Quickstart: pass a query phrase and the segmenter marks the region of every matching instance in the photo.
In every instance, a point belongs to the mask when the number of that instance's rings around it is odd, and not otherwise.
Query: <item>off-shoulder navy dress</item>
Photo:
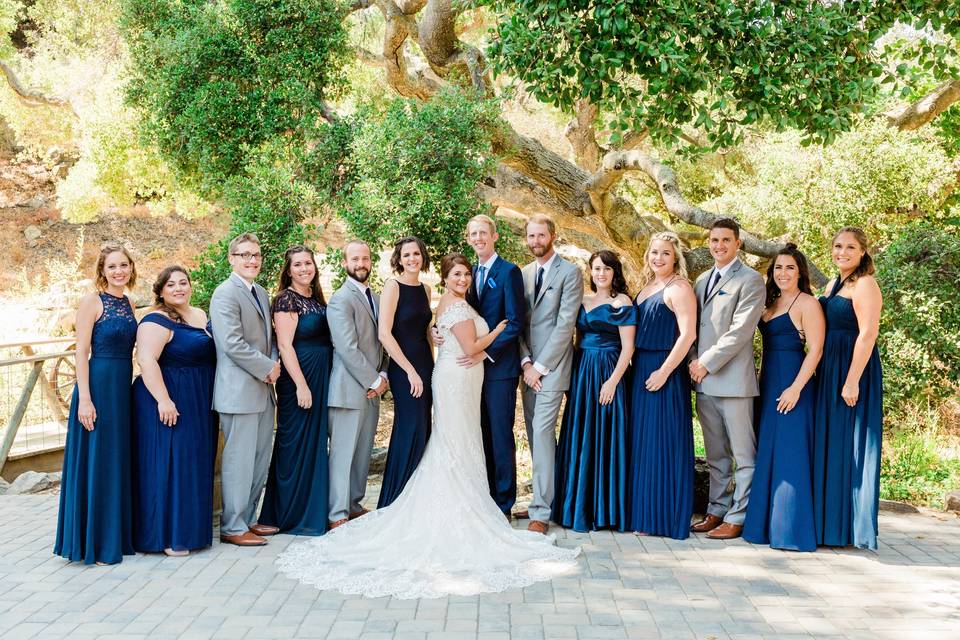
[[[778,398],[795,380],[805,358],[804,340],[791,319],[788,311],[767,321],[761,320],[759,326],[763,341],[758,423],[759,439],[755,469],[743,532],[743,539],[754,544],[768,544],[773,548],[797,551],[814,551],[816,547],[814,520],[812,473],[814,390],[815,383],[811,379],[802,390],[796,406],[785,415],[777,411]]]
[[[693,507],[694,458],[691,397],[688,372],[683,364],[675,368],[662,387],[654,392],[646,390],[645,381],[664,363],[680,335],[676,314],[667,306],[662,289],[637,305],[638,318],[632,376],[632,392],[630,401],[629,448],[630,484],[627,529],[653,535],[682,539],[688,538]]]
[[[298,405],[295,383],[284,366],[276,383],[277,401],[277,430],[259,523],[279,527],[282,532],[300,535],[320,536],[326,531],[328,510],[328,415],[327,398],[332,364],[333,350],[325,306],[315,299],[303,296],[290,288],[279,294],[273,305],[273,312],[292,312],[298,314],[298,322],[293,341],[293,346],[301,370],[312,396],[312,408],[304,409]]]
[[[583,532],[609,527],[622,527],[626,517],[626,495],[628,478],[626,429],[628,420],[627,399],[629,379],[626,374],[617,386],[612,403],[605,405],[599,403],[600,388],[613,372],[621,351],[620,327],[636,324],[635,306],[628,304],[617,308],[609,304],[601,304],[588,311],[581,307],[577,319],[578,344],[575,353],[570,388],[562,421],[556,456],[556,487],[552,517],[561,526]]]
[[[88,432],[78,420],[78,389],[74,389],[68,421],[68,429],[64,455],[58,522],[54,553],[70,560],[92,564],[96,562],[111,564],[121,562],[122,556],[134,554],[131,532],[130,451],[132,355],[136,337],[137,325],[129,299],[100,292],[103,313],[93,326],[89,364],[89,388],[96,415],[94,429]]]
[[[167,391],[179,414],[176,424],[171,427],[160,422],[156,401],[139,375],[133,386],[134,403],[133,460],[134,548],[142,552],[159,552],[169,548],[177,551],[201,549],[212,545],[212,521],[214,466],[218,434],[216,416],[211,407],[216,360],[215,346],[208,329],[174,321],[159,313],[150,313],[140,322],[156,324],[172,331],[172,337],[164,347],[158,362]]]
[[[882,372],[878,349],[875,345],[859,381],[859,399],[854,407],[847,406],[840,394],[848,373],[859,328],[852,300],[837,295],[844,283],[839,282],[830,294],[820,299],[825,312],[827,327],[823,355],[818,369],[814,430],[814,501],[817,544],[836,546],[852,545],[873,550],[877,548],[880,466],[882,435]]]

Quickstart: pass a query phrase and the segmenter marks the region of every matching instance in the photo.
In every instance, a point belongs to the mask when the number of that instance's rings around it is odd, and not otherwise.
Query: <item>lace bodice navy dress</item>
[[[576,571],[579,549],[556,548],[553,537],[513,529],[489,493],[480,427],[480,400],[484,367],[463,368],[455,361],[463,352],[451,330],[458,322],[473,321],[479,336],[488,332],[486,322],[465,302],[456,302],[437,317],[437,326],[444,341],[438,352],[433,378],[434,428],[420,464],[394,503],[351,521],[318,538],[290,545],[276,560],[282,573],[316,587],[369,597],[391,596],[402,599],[427,598],[505,591]]]
[[[802,391],[795,407],[786,414],[777,411],[779,396],[794,382],[806,356],[803,338],[790,317],[789,311],[758,324],[764,345],[760,377],[759,414],[757,424],[759,435],[755,469],[743,532],[744,539],[755,544],[768,544],[773,548],[797,551],[814,551],[816,546],[813,510],[812,462],[813,444],[814,380],[809,381]]]
[[[110,564],[122,562],[122,555],[133,555],[131,518],[130,455],[132,354],[136,337],[137,324],[129,299],[125,296],[119,298],[103,292],[98,294],[103,306],[103,313],[93,326],[89,364],[89,388],[96,415],[94,429],[88,432],[78,420],[78,389],[74,389],[70,409],[62,475],[59,513],[54,553],[70,560],[92,564],[96,562]]]
[[[660,290],[637,304],[638,319],[633,364],[629,431],[629,467],[631,471],[627,529],[653,535],[684,539],[688,537],[693,508],[694,461],[691,398],[688,373],[683,363],[675,368],[661,388],[655,391],[648,391],[645,384],[650,375],[662,366],[680,335],[677,317],[664,301],[664,291]]]
[[[293,340],[293,347],[302,373],[313,398],[310,409],[300,408],[297,399],[296,386],[285,365],[276,384],[277,402],[277,428],[273,451],[259,523],[278,527],[284,532],[300,535],[322,536],[326,530],[328,506],[328,419],[327,396],[332,365],[333,350],[325,306],[314,298],[303,296],[290,288],[278,294],[271,311],[297,313],[298,321]]]
[[[818,369],[815,407],[814,448],[814,501],[817,544],[836,546],[852,545],[873,550],[877,548],[880,467],[882,434],[882,372],[878,349],[875,345],[859,381],[859,399],[854,407],[847,406],[840,394],[848,373],[859,329],[852,300],[838,295],[844,283],[840,281],[829,294],[820,298],[825,314],[827,327],[823,355]]]
[[[171,427],[160,422],[157,402],[139,375],[134,382],[133,472],[134,548],[142,552],[159,552],[169,548],[177,551],[201,549],[212,545],[213,478],[218,434],[216,415],[211,408],[216,359],[216,353],[209,325],[200,328],[174,321],[160,313],[149,313],[140,322],[156,324],[173,332],[157,361],[165,387],[179,414],[176,424]]]
[[[377,508],[388,506],[402,491],[406,483],[419,463],[430,435],[432,406],[432,393],[430,383],[434,365],[431,345],[427,338],[428,328],[433,318],[429,299],[422,284],[408,285],[398,281],[399,295],[393,323],[392,334],[404,355],[414,367],[424,384],[423,392],[419,398],[411,396],[408,375],[392,358],[389,363],[387,373],[394,404],[394,419],[385,469]]]
[[[588,311],[581,305],[576,322],[577,341],[569,394],[561,424],[556,460],[556,486],[552,519],[562,526],[583,532],[610,527],[620,528],[625,524],[628,471],[626,430],[628,418],[627,401],[629,378],[625,375],[617,386],[612,403],[599,405],[600,388],[613,373],[621,351],[620,327],[634,325],[636,321],[636,309],[630,304],[617,307],[605,302]]]

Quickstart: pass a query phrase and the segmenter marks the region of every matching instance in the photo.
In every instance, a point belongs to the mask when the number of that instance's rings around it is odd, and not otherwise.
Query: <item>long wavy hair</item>
[[[801,292],[813,295],[807,259],[794,243],[788,243],[785,247],[781,248],[773,258],[768,267],[766,277],[766,296],[765,307],[769,308],[782,296],[781,292],[775,281],[774,275],[777,258],[782,255],[792,257],[797,264],[799,276],[798,288]]]
[[[314,251],[305,245],[298,244],[290,246],[285,252],[283,264],[280,273],[277,292],[280,293],[291,287],[293,280],[290,271],[293,256],[298,253],[308,253],[314,265],[315,273],[311,283],[311,297],[322,305],[326,305],[325,298],[320,283],[319,268],[316,261]]]
[[[641,283],[640,286],[641,290],[654,280],[656,276],[649,264],[649,253],[654,241],[664,241],[669,242],[672,246],[676,257],[674,266],[673,273],[689,281],[686,260],[682,252],[682,248],[680,238],[676,233],[667,231],[668,232],[659,232],[653,235],[649,239],[647,249],[644,256],[644,260],[640,279]]]
[[[617,254],[609,250],[604,249],[594,252],[589,258],[588,263],[588,267],[592,272],[592,266],[595,259],[599,258],[603,264],[613,270],[613,276],[611,284],[611,297],[615,297],[622,293],[628,295],[627,284],[623,272],[622,262]],[[589,285],[592,292],[597,293],[597,288],[591,275]]]
[[[99,292],[107,291],[108,283],[104,273],[105,261],[110,254],[117,252],[123,253],[129,261],[131,270],[130,277],[126,285],[126,289],[132,289],[135,285],[137,278],[137,274],[135,262],[128,249],[119,243],[108,243],[101,246],[96,265],[96,273],[95,286]]]
[[[846,281],[853,283],[859,278],[866,275],[871,275],[876,271],[874,260],[870,252],[869,242],[865,233],[860,227],[848,226],[842,228],[836,232],[831,240],[831,252],[833,244],[840,235],[846,233],[853,235],[859,245],[863,249],[864,253],[858,266],[850,275]]]
[[[154,295],[154,310],[163,312],[172,320],[179,323],[185,322],[180,314],[163,299],[162,294],[166,284],[174,273],[183,273],[192,285],[188,271],[179,265],[170,265],[163,269],[156,278],[152,286],[152,291]]]

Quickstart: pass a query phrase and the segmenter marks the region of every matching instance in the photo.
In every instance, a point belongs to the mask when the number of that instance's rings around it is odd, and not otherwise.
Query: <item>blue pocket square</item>
[[[494,279],[492,278],[488,278],[485,283],[485,286],[488,285],[492,288],[496,288],[496,283]]]
[[[729,295],[725,291],[721,289],[717,294],[718,296],[721,295]]]

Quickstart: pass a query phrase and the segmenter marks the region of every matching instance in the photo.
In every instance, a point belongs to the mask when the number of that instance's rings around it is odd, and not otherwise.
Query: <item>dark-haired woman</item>
[[[420,461],[430,435],[432,398],[430,383],[433,369],[433,357],[427,331],[432,320],[430,287],[420,282],[418,274],[428,270],[430,263],[425,244],[417,237],[407,236],[396,243],[389,263],[398,277],[386,281],[380,302],[379,338],[390,357],[387,374],[394,400],[395,413],[388,453],[378,504],[378,509],[390,505],[401,492]]]
[[[324,297],[321,288],[313,251],[300,244],[286,249],[277,294],[271,308],[282,366],[281,374],[276,384],[277,402],[277,429],[262,509],[257,522],[290,534],[320,536],[326,531],[328,504],[328,415],[327,400],[333,353]]]
[[[864,232],[856,227],[845,227],[835,235],[832,242],[832,258],[840,274],[828,284],[820,301],[824,309],[827,327],[823,355],[817,377],[814,455],[814,500],[817,540],[818,544],[877,549],[880,465],[882,432],[882,371],[876,344],[883,297],[873,275],[874,267]]]
[[[759,439],[754,474],[743,532],[743,539],[756,544],[768,544],[773,548],[797,551],[814,551],[816,547],[812,483],[813,448],[814,385],[810,382],[822,354],[825,328],[823,312],[811,289],[808,265],[804,255],[791,243],[777,253],[767,272],[765,310],[759,323],[763,346],[760,386],[758,425]]]
[[[213,382],[216,364],[216,352],[205,311],[190,305],[192,286],[186,270],[179,266],[169,266],[161,272],[153,285],[155,308],[141,320],[137,334],[137,361],[142,372],[133,385],[135,413],[133,440],[134,549],[143,552],[163,552],[170,556],[181,556],[212,545],[213,483],[217,436],[217,422],[212,407]]]
[[[131,535],[131,499],[129,481],[131,409],[129,384],[132,378],[132,355],[137,328],[132,304],[124,292],[136,283],[135,264],[128,251],[119,245],[105,245],[100,252],[96,267],[96,293],[84,296],[80,302],[76,322],[76,383],[71,402],[64,456],[58,521],[54,553],[72,561],[103,565],[122,562],[122,556],[134,554]]]
[[[697,303],[694,290],[690,283],[679,237],[670,231],[652,235],[648,245],[641,277],[642,287],[635,301],[638,317],[633,365],[628,436],[628,467],[630,471],[628,498],[628,520],[624,529],[650,535],[684,539],[688,537],[693,508],[694,455],[691,397],[689,379],[684,362],[696,338]]]
[[[634,350],[636,312],[628,295],[621,262],[615,253],[603,249],[591,255],[589,262],[593,295],[584,297],[576,322],[577,344],[569,393],[562,421],[556,457],[556,488],[551,518],[561,526],[583,532],[610,527],[622,528],[626,517],[627,469],[627,384],[623,381]]]

